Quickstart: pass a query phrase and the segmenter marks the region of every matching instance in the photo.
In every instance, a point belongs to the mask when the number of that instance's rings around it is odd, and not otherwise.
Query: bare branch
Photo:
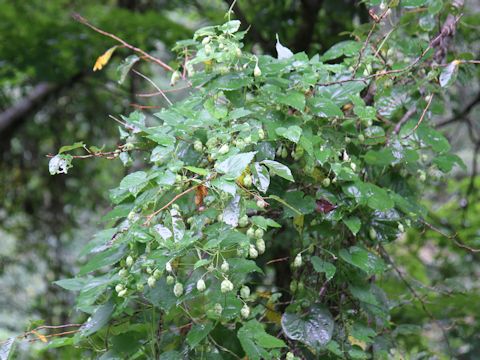
[[[473,100],[461,111],[453,117],[449,119],[445,120],[442,121],[437,124],[436,125],[437,129],[451,124],[457,121],[462,120],[466,120],[464,119],[476,105],[480,103],[480,91]]]
[[[72,14],[72,18],[80,23],[85,25],[97,32],[103,35],[111,38],[120,43],[125,47],[131,49],[131,50],[140,54],[146,58],[159,65],[166,70],[172,72],[175,70],[161,60],[134,46],[128,43],[122,39],[115,35],[100,29],[89,23],[87,19],[76,13]]]
[[[393,132],[394,134],[398,134],[401,128],[416,112],[417,111],[416,106],[413,106],[406,112],[396,125]]]

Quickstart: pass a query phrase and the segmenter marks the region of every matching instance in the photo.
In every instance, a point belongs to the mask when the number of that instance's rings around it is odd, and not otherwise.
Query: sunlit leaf
[[[119,46],[114,46],[107,50],[105,53],[98,57],[94,65],[93,70],[94,71],[101,70],[109,61],[112,55],[117,48]]]
[[[276,45],[277,57],[279,60],[283,59],[287,59],[293,56],[294,55],[292,51],[280,43],[279,37],[277,33],[276,35]]]

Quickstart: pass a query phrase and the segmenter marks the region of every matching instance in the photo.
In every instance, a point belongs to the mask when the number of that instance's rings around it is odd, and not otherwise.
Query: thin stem
[[[423,111],[419,120],[415,126],[410,133],[403,137],[403,139],[407,138],[413,134],[418,128],[422,122],[430,106],[433,99],[433,94],[432,94],[428,96],[428,101],[426,106]]]
[[[188,189],[177,195],[170,201],[165,205],[151,214],[147,216],[147,218],[145,222],[144,221],[144,225],[148,225],[152,219],[154,217],[162,211],[166,209],[170,206],[177,200],[181,197],[189,193],[199,187],[202,184],[198,184]]]
[[[133,72],[146,80],[155,87],[158,91],[168,103],[169,105],[173,105],[173,104],[165,94],[155,83],[155,82],[143,74],[138,71],[134,69],[132,69]]]
[[[100,29],[89,23],[87,19],[76,13],[72,15],[74,20],[78,21],[78,22],[87,26],[93,30],[103,35],[111,38],[122,44],[124,46],[142,55],[146,58],[156,63],[166,70],[172,72],[175,70],[161,60],[134,46],[128,43],[122,39],[115,35]]]

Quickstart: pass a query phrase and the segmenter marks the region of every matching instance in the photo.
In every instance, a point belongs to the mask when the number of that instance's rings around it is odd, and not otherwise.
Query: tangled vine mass
[[[277,57],[250,53],[243,48],[239,20],[197,30],[193,39],[177,42],[178,69],[172,68],[171,85],[188,87],[187,95],[178,102],[169,101],[168,92],[158,89],[160,98],[170,105],[149,117],[138,110],[119,119],[122,145],[105,156],[119,158],[127,167],[135,162],[137,171],[130,172],[109,195],[114,207],[103,219],[107,227],[96,235],[83,252],[89,259],[75,278],[56,281],[59,286],[78,292],[76,308],[89,318],[72,337],[57,339],[58,346],[86,346],[103,359],[125,358],[198,359],[263,359],[392,358],[402,352],[390,311],[403,305],[387,297],[382,288],[382,278],[399,271],[386,249],[411,226],[426,226],[426,210],[420,203],[424,183],[443,176],[462,161],[450,152],[448,140],[429,123],[433,114],[442,112],[445,93],[463,67],[475,66],[465,59],[447,59],[448,46],[461,15],[459,8],[431,5],[427,10],[446,19],[444,27],[437,33],[427,24],[412,35],[408,28],[417,24],[417,12],[406,13],[396,20],[397,1],[371,12],[373,25],[366,38],[340,42],[321,55],[294,54],[277,40]],[[68,172],[76,158],[68,153],[85,145],[79,143],[62,148],[50,163],[51,174]],[[123,79],[140,57],[131,54],[120,67]],[[110,49],[95,66],[101,70],[115,49]],[[101,151],[89,150],[87,157],[103,156]],[[145,58],[156,65],[164,63]]]

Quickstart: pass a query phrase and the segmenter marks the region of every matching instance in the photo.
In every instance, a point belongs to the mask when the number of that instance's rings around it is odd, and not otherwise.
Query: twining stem
[[[170,201],[165,205],[151,214],[147,216],[147,218],[145,222],[144,221],[144,225],[149,225],[153,217],[154,217],[162,211],[166,209],[170,206],[177,200],[181,197],[189,193],[199,187],[202,184],[198,184],[186,190],[179,194],[178,194]]]

